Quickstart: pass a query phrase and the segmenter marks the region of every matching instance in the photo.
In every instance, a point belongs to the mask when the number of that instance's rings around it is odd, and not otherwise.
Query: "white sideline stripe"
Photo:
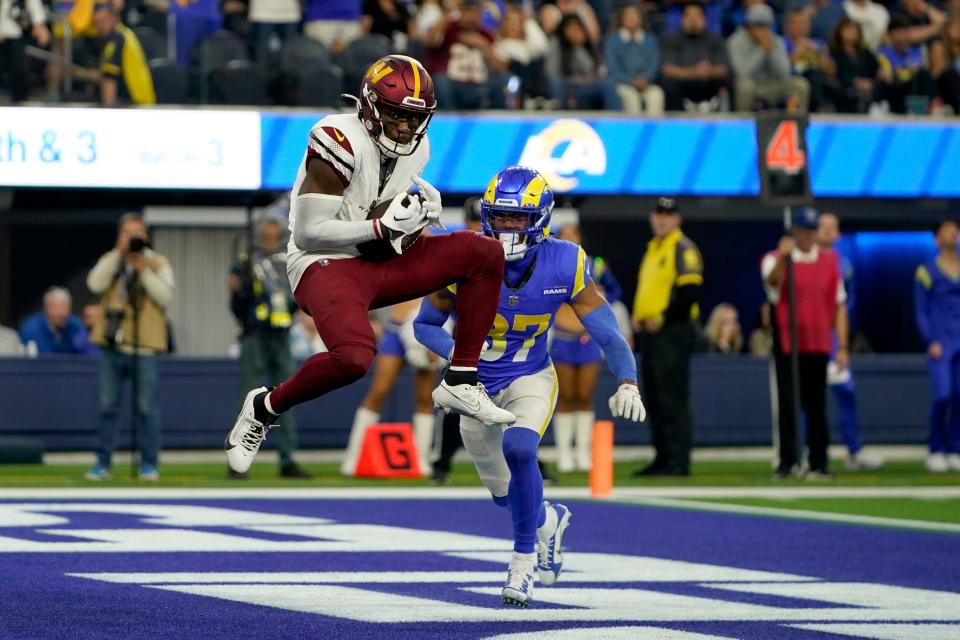
[[[773,455],[770,446],[724,447],[695,448],[692,452],[692,460],[697,461],[770,461]],[[163,463],[220,463],[224,461],[223,450],[172,450],[163,452]],[[923,460],[928,452],[926,446],[912,445],[870,445],[869,451],[887,460]],[[614,450],[614,461],[629,463],[652,460],[654,453],[652,446],[617,446]],[[44,454],[44,463],[49,464],[92,464],[97,460],[91,452],[52,452]],[[338,463],[342,460],[343,450],[306,450],[297,452],[297,461],[304,463]],[[258,453],[257,463],[277,465],[279,455],[273,450]],[[838,461],[845,459],[847,450],[841,445],[831,445],[829,451],[830,459]],[[544,461],[555,462],[557,458],[555,447],[545,446],[537,451]],[[470,462],[469,454],[461,450],[454,457],[454,462]],[[119,461],[125,460],[123,452],[117,455]]]
[[[410,572],[278,572],[274,573],[256,572],[189,573],[185,572],[163,573],[69,573],[70,576],[113,583],[130,584],[228,584],[232,583],[247,584],[253,583],[266,584],[337,584],[370,583],[498,583],[503,580],[503,572],[448,571],[444,572]]]
[[[942,532],[960,533],[960,524],[871,516],[770,507],[704,502],[659,498],[639,498],[628,501],[637,504],[673,508],[711,511],[749,515],[772,516],[789,519],[812,520],[897,528]]]
[[[70,488],[0,488],[0,499],[90,499],[140,498],[157,499],[233,499],[256,498],[293,499],[380,499],[384,500],[423,499],[490,499],[489,492],[481,487],[415,487],[393,488],[387,487],[265,488],[119,488],[103,486]],[[756,498],[779,499],[814,498],[898,498],[941,499],[960,498],[960,485],[919,487],[836,487],[830,486],[796,487],[616,487],[608,501],[628,501],[659,498],[697,499],[718,498]],[[591,499],[588,487],[547,487],[545,491],[547,499]]]

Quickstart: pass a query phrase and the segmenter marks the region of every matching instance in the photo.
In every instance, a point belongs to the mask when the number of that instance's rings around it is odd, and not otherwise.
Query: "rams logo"
[[[542,173],[554,190],[559,192],[573,190],[578,184],[579,180],[575,176],[579,171],[591,175],[602,175],[606,170],[607,159],[604,145],[600,137],[592,127],[581,120],[569,119],[561,119],[553,122],[539,133],[529,137],[517,164],[531,167]]]

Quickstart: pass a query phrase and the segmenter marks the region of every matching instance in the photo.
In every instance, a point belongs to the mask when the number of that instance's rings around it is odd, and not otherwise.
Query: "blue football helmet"
[[[514,166],[501,171],[491,180],[480,203],[481,223],[484,234],[498,240],[503,244],[506,261],[518,260],[531,253],[549,236],[549,227],[554,201],[553,193],[545,178],[537,171],[528,167]]]

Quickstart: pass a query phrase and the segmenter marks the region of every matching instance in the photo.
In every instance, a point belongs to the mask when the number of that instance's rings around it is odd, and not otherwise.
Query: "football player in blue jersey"
[[[506,269],[497,313],[480,360],[477,376],[496,405],[518,417],[510,427],[490,426],[464,415],[460,426],[464,444],[495,503],[510,509],[514,534],[514,550],[502,596],[503,603],[526,608],[531,598],[535,570],[543,585],[554,585],[562,569],[561,539],[572,515],[564,505],[546,503],[536,455],[539,442],[554,413],[558,392],[557,377],[547,349],[547,333],[561,304],[567,303],[602,350],[619,383],[609,403],[613,416],[641,422],[646,416],[638,388],[636,359],[618,328],[614,313],[591,279],[588,257],[578,245],[549,237],[549,226],[554,202],[553,193],[541,173],[525,167],[511,167],[500,172],[490,183],[480,203],[483,233],[500,241],[506,256]],[[441,357],[449,357],[455,341],[442,327],[453,308],[456,285],[425,298],[414,324],[416,338]]]

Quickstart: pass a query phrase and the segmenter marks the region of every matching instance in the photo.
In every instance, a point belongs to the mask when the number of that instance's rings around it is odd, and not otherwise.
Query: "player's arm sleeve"
[[[932,279],[928,271],[925,266],[922,265],[917,268],[915,275],[914,294],[914,310],[917,327],[924,344],[927,346],[935,340],[932,335],[929,309],[930,299],[930,292],[932,288]]]
[[[703,269],[699,251],[691,244],[677,246],[676,266],[677,276],[669,303],[664,313],[664,324],[689,321],[691,316],[691,308],[698,302],[703,281]]]
[[[579,319],[591,337],[602,350],[606,358],[607,365],[619,382],[637,382],[637,364],[633,353],[621,332],[615,315],[609,304],[604,303]]]
[[[449,359],[454,347],[454,338],[443,328],[450,314],[440,309],[433,304],[428,296],[422,300],[420,309],[413,323],[414,335],[418,341],[443,359]]]

